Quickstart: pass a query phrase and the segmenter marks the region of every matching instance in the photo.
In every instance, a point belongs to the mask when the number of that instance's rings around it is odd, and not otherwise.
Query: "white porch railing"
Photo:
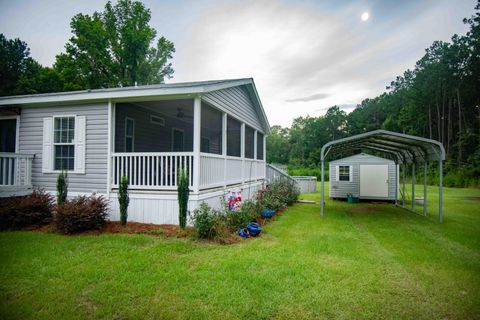
[[[204,189],[216,187],[257,180],[265,178],[265,162],[262,160],[248,159],[244,159],[236,157],[218,155],[206,153],[201,153],[200,162],[200,189]]]
[[[119,183],[122,176],[127,176],[129,180],[129,187],[132,189],[143,190],[175,190],[177,187],[178,174],[181,169],[185,169],[189,175],[190,185],[193,189],[194,173],[194,155],[190,152],[177,152],[173,153],[113,153],[112,160],[111,188],[118,188]],[[252,181],[265,178],[265,163],[263,160],[245,159],[234,157],[225,157],[220,155],[205,153],[200,153],[199,185],[199,189],[205,189],[245,182]]]
[[[112,188],[118,188],[119,183],[122,176],[127,176],[129,181],[130,188],[135,189],[147,189],[151,190],[158,189],[176,189],[177,185],[178,175],[181,169],[185,169],[189,177],[191,188],[193,185],[193,153],[188,152],[162,153],[114,153],[112,157]]]
[[[0,152],[0,187],[31,187],[31,183],[32,163],[33,155],[26,154],[12,153],[6,153]]]

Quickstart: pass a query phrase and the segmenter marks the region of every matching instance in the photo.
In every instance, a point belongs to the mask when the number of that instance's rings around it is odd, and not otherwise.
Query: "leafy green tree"
[[[26,43],[17,38],[12,40],[7,39],[4,34],[0,34],[0,96],[9,95],[13,93],[17,87],[19,81],[25,71],[27,61],[29,58],[30,51]]]
[[[267,136],[266,150],[268,163],[274,163],[287,164],[289,160],[290,151],[289,136],[289,130],[278,125],[276,126],[272,126],[270,135]]]
[[[174,44],[161,36],[153,47],[152,45],[158,33],[149,25],[152,13],[139,1],[121,0],[114,5],[108,1],[103,12],[96,12],[92,15],[77,14],[71,21],[71,27],[73,36],[65,46],[67,52],[57,55],[54,67],[60,74],[65,84],[65,89],[95,88],[125,86],[131,86],[137,84],[153,84],[163,82],[165,78],[171,77],[174,72],[171,63],[167,62],[175,51]]]
[[[30,57],[30,50],[27,44],[19,39],[8,39],[2,34],[0,34],[0,96],[8,95],[29,94],[50,92],[63,90],[63,84],[58,74],[51,68],[41,66],[37,61]]]

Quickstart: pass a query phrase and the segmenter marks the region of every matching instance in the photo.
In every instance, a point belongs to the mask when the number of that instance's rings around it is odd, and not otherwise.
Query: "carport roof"
[[[354,149],[361,149],[370,150],[381,153],[387,157],[394,160],[398,163],[421,163],[431,161],[445,161],[445,151],[443,145],[437,141],[416,136],[398,133],[381,129],[329,142],[322,147],[321,156],[322,162],[329,154],[333,155]]]

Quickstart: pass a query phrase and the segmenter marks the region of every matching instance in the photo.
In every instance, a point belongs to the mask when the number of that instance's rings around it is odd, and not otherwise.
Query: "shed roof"
[[[393,161],[393,160],[380,157],[376,156],[366,153],[362,152],[362,153],[338,159],[331,161],[330,160],[330,164],[334,164],[338,162],[355,162],[366,159],[367,156],[368,158],[369,159],[373,159],[390,163],[394,162]]]
[[[416,163],[432,161],[441,161],[445,160],[445,153],[443,145],[437,141],[416,136],[398,133],[381,129],[329,142],[322,147],[321,160],[323,160],[329,155],[337,155],[348,150],[356,149],[371,150],[382,154],[394,160],[398,163]]]

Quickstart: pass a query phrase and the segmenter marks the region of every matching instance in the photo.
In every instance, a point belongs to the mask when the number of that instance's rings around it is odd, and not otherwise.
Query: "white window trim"
[[[153,115],[150,115],[150,123],[155,125],[164,126],[165,126],[165,118],[164,118],[160,116],[155,115],[151,114]]]
[[[76,166],[75,161],[76,163],[76,154],[75,154],[77,138],[77,127],[78,123],[77,119],[77,115],[71,114],[69,114],[65,115],[54,115],[52,118],[52,152],[51,156],[52,160],[52,173],[60,173],[63,171],[55,169],[55,146],[66,145],[73,145],[74,149],[74,169],[72,170],[66,170],[67,173],[79,173],[79,172],[75,170]],[[58,118],[74,118],[74,138],[71,143],[56,143],[55,140],[55,119],[57,119]]]
[[[174,127],[172,127],[171,136],[171,151],[174,152],[183,152],[181,151],[174,151],[174,131],[182,132],[182,150],[186,149],[185,148],[185,131],[182,129]]]
[[[351,182],[353,181],[353,177],[352,170],[353,172],[353,167],[352,165],[336,165],[336,182]],[[341,166],[344,167],[349,167],[349,180],[341,180],[339,179],[340,175],[340,168]]]
[[[134,152],[135,148],[135,119],[130,117],[125,117],[125,121],[124,140],[124,151],[127,152]],[[130,120],[133,122],[133,126],[132,135],[128,135],[127,132],[127,124],[128,120]],[[132,138],[132,149],[131,151],[127,151],[127,138]]]

